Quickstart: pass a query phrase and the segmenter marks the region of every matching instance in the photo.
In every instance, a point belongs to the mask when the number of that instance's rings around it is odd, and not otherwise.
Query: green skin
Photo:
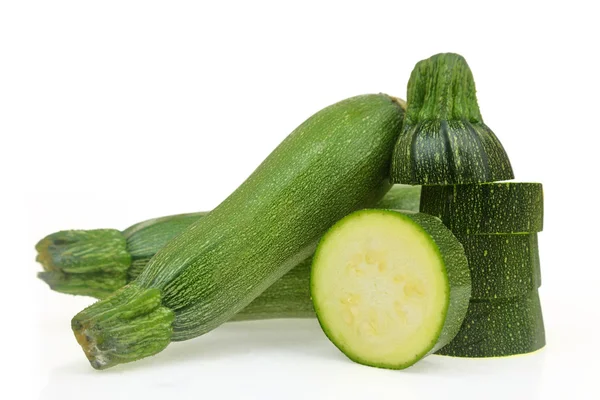
[[[541,287],[541,277],[538,246],[537,233],[525,234],[470,235],[456,235],[463,246],[468,260],[472,281],[472,299],[478,300],[485,299],[508,298],[523,296]]]
[[[347,216],[331,228],[322,238],[315,254],[311,276],[311,293],[318,320],[324,332],[334,345],[351,360],[364,365],[389,369],[405,369],[426,356],[435,352],[451,342],[458,332],[465,317],[471,293],[471,282],[467,258],[461,245],[451,232],[436,218],[422,213],[402,212],[391,210],[379,210],[375,209],[358,211]],[[438,327],[439,331],[432,333],[434,338],[426,347],[419,349],[414,358],[402,362],[386,364],[375,363],[370,360],[362,358],[353,353],[345,344],[337,341],[327,320],[323,318],[317,290],[315,288],[315,272],[321,265],[319,259],[319,251],[338,230],[343,228],[345,222],[356,217],[365,215],[370,213],[386,213],[392,218],[399,218],[416,226],[430,238],[431,245],[435,248],[445,267],[445,279],[447,283],[447,303],[444,312],[444,324]]]
[[[45,271],[38,273],[38,277],[46,282],[52,290],[63,293],[101,298],[105,298],[139,275],[155,253],[169,241],[207,213],[200,212],[161,217],[138,223],[121,232],[112,229],[84,231],[62,231],[49,235],[40,241],[36,247],[38,251],[38,260],[43,266]],[[309,281],[312,256],[300,263],[273,284],[229,321],[235,321],[280,318],[314,318],[315,314],[310,296]],[[375,207],[418,211],[421,186],[394,185]],[[84,246],[88,251],[82,254],[76,250]],[[71,255],[79,254],[77,260]]]
[[[200,212],[161,217],[137,223],[121,232],[111,229],[61,231],[48,235],[35,246],[38,253],[37,260],[42,264],[44,271],[38,273],[38,277],[47,283],[51,289],[62,293],[104,298],[134,279],[139,275],[153,256],[170,240],[208,213]],[[253,318],[275,318],[285,309],[285,316],[298,317],[306,316],[306,309],[313,309],[308,292],[308,270],[305,265],[310,263],[310,257],[282,277],[250,304],[256,307],[247,307],[234,317]],[[421,186],[394,185],[375,207],[418,211]],[[260,299],[269,297],[269,302]]]
[[[474,81],[470,68],[462,56],[451,53],[435,55],[416,64],[408,83],[407,94],[407,110],[404,125],[394,150],[391,169],[391,180],[395,183],[418,185],[455,184],[500,181],[514,178],[511,165],[503,146],[493,132],[483,122],[477,101]]]
[[[420,210],[439,217],[456,235],[463,245],[469,261],[473,283],[473,296],[463,325],[453,341],[436,353],[460,357],[497,357],[532,352],[544,346],[545,338],[542,312],[537,291],[541,283],[540,263],[537,242],[537,233],[543,229],[543,194],[542,185],[538,183],[487,183],[479,184],[436,186],[422,187]]]
[[[543,187],[541,183],[504,182],[506,183],[495,183],[427,186],[422,188],[420,211],[428,214],[438,216],[455,234],[482,234],[535,233],[543,230]]]
[[[529,353],[545,347],[545,333],[541,307],[537,289],[522,296],[510,299],[488,300],[471,300],[465,320],[459,332],[451,343],[439,350],[436,354],[458,357],[498,357]]]
[[[156,254],[137,278],[123,288],[79,313],[72,320],[72,330],[93,367],[102,369],[155,354],[164,349],[170,341],[186,340],[204,334],[230,319],[294,266],[311,255],[321,235],[338,220],[355,210],[375,205],[389,189],[388,175],[391,153],[402,123],[404,113],[398,102],[386,95],[367,95],[351,98],[323,109],[303,123],[279,145],[238,189],[216,208],[172,240]]]

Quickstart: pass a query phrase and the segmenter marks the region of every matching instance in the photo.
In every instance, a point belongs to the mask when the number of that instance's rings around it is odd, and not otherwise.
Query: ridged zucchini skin
[[[518,298],[494,300],[471,300],[464,323],[453,341],[439,350],[435,354],[459,357],[498,357],[529,353],[545,347],[545,332],[541,306],[538,291],[534,290],[527,294]]]
[[[469,264],[472,282],[472,299],[485,299],[508,298],[523,296],[541,287],[541,276],[537,233],[530,234],[462,235],[457,236],[464,248]]]
[[[47,236],[37,244],[38,260],[44,268],[43,272],[38,273],[38,277],[46,282],[52,290],[69,294],[105,298],[124,285],[139,276],[150,260],[167,242],[179,234],[208,212],[199,212],[161,217],[148,220],[135,224],[121,232],[112,229],[60,231]],[[253,307],[242,310],[247,319],[252,317],[252,313],[256,311],[256,318],[277,318],[280,313],[276,311],[279,303],[281,310],[298,310],[298,318],[306,315],[305,310],[313,307],[308,295],[302,300],[294,294],[298,290],[308,294],[308,271],[292,269],[252,303],[257,302]],[[420,186],[394,185],[375,207],[419,211]],[[74,260],[74,252],[83,245],[87,248],[85,253],[78,252],[79,259]],[[272,299],[273,305],[260,299],[263,295],[267,295]],[[305,282],[299,283],[302,272],[306,273]],[[292,312],[284,311],[285,316],[294,317]],[[264,308],[257,305],[264,304]]]
[[[416,64],[409,79],[407,93],[407,111],[403,127],[394,150],[392,161],[391,176],[392,182],[417,185],[456,184],[489,182],[513,179],[514,175],[509,159],[502,145],[491,129],[484,124],[477,101],[474,81],[470,68],[462,56],[450,53],[435,55]]]
[[[422,187],[421,194],[420,211],[438,217],[456,234],[536,233],[543,230],[543,217],[544,211],[543,188],[541,183],[501,182],[495,183],[457,185],[435,185]]]
[[[388,175],[392,150],[401,127],[404,113],[397,101],[386,95],[380,94],[354,97],[325,108],[304,122],[275,149],[238,189],[216,208],[171,241],[156,254],[138,278],[113,295],[92,305],[73,318],[72,327],[92,366],[101,369],[155,354],[168,345],[162,338],[168,333],[171,341],[190,339],[212,330],[232,317],[278,279],[313,252],[321,235],[338,220],[355,210],[375,205],[390,188]],[[158,300],[153,303],[162,315],[172,314],[173,320],[167,329],[161,319],[155,326],[145,325],[134,334],[121,336],[118,325],[108,324],[103,315],[135,314],[127,322],[128,329],[143,321],[156,311],[149,308],[139,312],[132,310],[132,304],[150,293]]]

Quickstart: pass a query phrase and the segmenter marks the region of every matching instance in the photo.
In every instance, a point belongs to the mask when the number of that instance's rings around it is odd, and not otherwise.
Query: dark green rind
[[[456,235],[464,248],[468,260],[472,283],[472,299],[485,299],[508,298],[522,296],[540,287],[541,283],[541,276],[539,260],[539,253],[536,233],[529,234],[481,235]]]
[[[514,175],[509,159],[502,145],[491,129],[484,124],[477,103],[475,85],[471,70],[462,56],[450,53],[436,55],[417,63],[411,74],[408,84],[407,99],[407,111],[402,130],[395,147],[392,159],[391,174],[391,182],[417,185],[456,184],[499,181],[513,179]]]
[[[190,226],[187,230],[170,241],[151,260],[140,276],[129,285],[158,290],[164,307],[174,312],[173,333],[170,340],[186,340],[207,332],[227,321],[294,266],[310,256],[322,234],[339,219],[355,210],[375,205],[391,187],[388,181],[390,156],[402,123],[404,113],[400,105],[387,95],[366,95],[352,98],[323,109],[302,124],[278,146],[242,185],[214,210]],[[129,357],[127,346],[124,342],[117,353],[97,354],[91,363],[109,365],[153,355],[162,349],[157,348]],[[115,301],[126,310],[128,301],[119,291],[86,310],[91,320],[98,324],[105,318],[100,310]],[[116,325],[102,331],[102,336],[110,338],[122,328]],[[137,339],[131,336],[131,347]]]
[[[450,296],[445,318],[445,322],[438,339],[434,346],[427,354],[431,354],[444,346],[450,342],[458,332],[466,314],[472,290],[472,283],[467,259],[463,247],[453,234],[443,225],[439,219],[429,215],[421,213],[416,213],[412,214],[406,213],[406,215],[420,226],[433,239],[444,262],[450,291]]]
[[[338,222],[322,238],[315,254],[311,276],[311,293],[317,318],[322,329],[331,342],[352,361],[369,366],[388,369],[406,369],[428,355],[433,353],[450,342],[459,330],[466,313],[471,292],[471,282],[469,274],[468,263],[461,244],[447,228],[436,218],[425,214],[402,211],[371,209],[354,212]],[[320,308],[314,292],[314,272],[318,267],[319,249],[328,239],[329,235],[335,235],[337,230],[342,227],[347,220],[369,213],[385,213],[392,217],[410,221],[417,226],[431,238],[431,245],[435,247],[445,266],[446,279],[449,291],[448,305],[444,317],[445,322],[436,334],[436,339],[423,349],[415,349],[415,357],[403,363],[393,364],[375,363],[354,354],[341,343],[337,341],[327,323],[320,314]]]
[[[543,188],[541,183],[506,182],[463,185],[445,185],[423,186],[421,192],[420,211],[438,217],[454,232],[458,234],[533,233],[543,231]]]
[[[126,229],[122,234],[126,241],[126,247],[132,261],[125,275],[122,271],[121,251],[112,251],[112,241],[106,246],[104,240],[95,241],[96,253],[106,253],[106,259],[110,259],[116,271],[112,271],[105,266],[102,271],[86,273],[69,273],[62,270],[63,264],[63,254],[55,248],[52,259],[52,271],[39,272],[38,277],[44,281],[55,291],[68,294],[92,296],[98,298],[104,298],[140,275],[154,254],[169,241],[207,213],[205,212],[175,215],[152,219],[138,223]],[[419,211],[420,186],[395,185],[375,207]],[[77,233],[89,242],[92,235],[80,235],[82,231],[67,231],[50,235],[38,244],[38,260],[45,260],[44,254],[49,254],[49,247],[54,244],[49,238],[67,234],[73,236],[73,232]],[[285,282],[288,274],[281,277],[283,293],[278,297],[273,298],[274,304],[281,303],[285,309],[294,309],[288,301],[287,288],[293,291],[293,282]],[[254,308],[257,318],[277,317],[278,315],[295,316],[292,312],[278,312],[270,305],[264,305],[264,310],[259,307]],[[305,299],[299,300],[295,307],[298,311],[297,317],[306,317],[306,309],[313,309],[308,295]],[[308,293],[308,272],[303,287]],[[87,258],[77,260],[84,266]],[[64,257],[68,261],[71,256],[67,251]],[[277,282],[266,291],[278,287]],[[115,230],[107,230],[113,235]],[[252,315],[246,311],[245,316]],[[260,300],[261,295],[254,302]],[[123,242],[121,238],[117,242]],[[80,268],[86,270],[90,268]]]
[[[529,353],[537,350],[545,346],[545,332],[541,307],[537,290],[535,290],[525,296],[514,299],[507,299],[487,301],[471,301],[462,327],[452,342],[435,353],[437,354],[458,357],[498,357]]]

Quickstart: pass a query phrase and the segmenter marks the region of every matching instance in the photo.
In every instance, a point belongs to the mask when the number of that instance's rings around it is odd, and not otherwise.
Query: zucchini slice
[[[468,260],[472,282],[472,299],[484,299],[507,298],[522,296],[541,286],[541,275],[538,248],[537,233],[529,234],[487,235],[462,235],[456,236],[463,245]]]
[[[469,184],[463,185],[443,185],[423,186],[421,192],[420,211],[440,218],[449,229],[458,234],[533,233],[543,231],[543,188],[541,183],[504,182],[500,183]]]
[[[311,294],[319,323],[330,340],[351,360],[365,365],[393,369],[403,369],[447,344],[458,331],[467,310],[471,289],[467,260],[461,245],[453,235],[437,218],[424,214],[372,209],[355,212],[344,218],[331,228],[322,239],[314,256],[311,274]]]
[[[545,333],[541,306],[538,291],[534,290],[524,296],[518,298],[487,301],[471,300],[462,328],[451,343],[439,350],[436,354],[460,357],[498,357],[529,353],[537,350],[545,346]]]

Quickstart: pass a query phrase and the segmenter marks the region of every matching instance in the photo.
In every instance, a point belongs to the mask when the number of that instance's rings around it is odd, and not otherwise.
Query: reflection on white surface
[[[366,367],[350,362],[326,339],[315,320],[273,320],[229,323],[204,336],[190,341],[171,344],[166,350],[154,357],[102,371],[94,371],[80,353],[64,362],[58,359],[41,394],[42,399],[65,399],[74,398],[99,399],[123,399],[142,398],[147,399],[184,398],[299,399],[378,398],[437,399],[448,394],[465,392],[465,397],[540,399],[541,381],[545,356],[544,351],[529,355],[495,359],[464,359],[436,356],[431,356],[404,371],[392,371]]]

